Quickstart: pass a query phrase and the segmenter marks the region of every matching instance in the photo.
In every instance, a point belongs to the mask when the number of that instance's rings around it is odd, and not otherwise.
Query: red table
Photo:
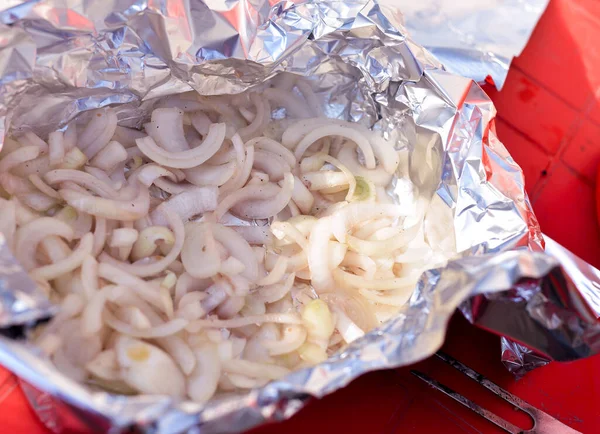
[[[514,61],[504,89],[500,92],[487,88],[499,110],[496,126],[500,138],[523,169],[534,208],[544,232],[595,266],[600,267],[600,229],[596,222],[593,181],[600,159],[600,10],[598,0],[552,0],[522,55]],[[439,393],[428,388],[405,369],[369,373],[340,391],[312,404],[288,421],[254,430],[252,434],[355,432],[377,434],[442,432],[447,433],[489,433],[502,432],[490,423]],[[469,326],[463,318],[454,317],[444,350],[515,394],[581,432],[600,432],[600,375],[600,356],[568,364],[554,363],[530,373],[518,382],[500,365],[499,338]],[[418,368],[517,425],[528,428],[528,418],[481,387],[433,358],[420,364]],[[5,433],[44,433],[11,375],[0,371],[0,425]]]

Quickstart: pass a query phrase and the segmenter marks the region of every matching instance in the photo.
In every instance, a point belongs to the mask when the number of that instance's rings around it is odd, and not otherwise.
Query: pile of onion
[[[444,260],[444,253],[429,245],[423,234],[424,216],[428,203],[417,195],[398,206],[389,194],[395,179],[407,173],[404,155],[381,135],[357,124],[324,118],[309,83],[288,77],[257,91],[229,97],[202,97],[189,93],[161,100],[141,131],[120,126],[114,109],[101,108],[42,138],[31,132],[7,140],[0,154],[0,229],[21,265],[61,308],[59,314],[34,334],[35,342],[62,372],[71,378],[118,393],[166,394],[203,403],[218,393],[254,388],[298,368],[318,363],[394,315],[409,299],[422,271]],[[285,119],[272,120],[273,113],[285,113]]]

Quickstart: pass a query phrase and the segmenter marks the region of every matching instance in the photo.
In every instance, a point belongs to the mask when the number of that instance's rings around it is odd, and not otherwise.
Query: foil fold
[[[259,85],[283,72],[307,76],[326,116],[358,122],[380,130],[400,148],[410,150],[410,173],[398,173],[389,193],[400,201],[408,178],[431,202],[424,222],[428,241],[449,253],[460,255],[446,267],[425,272],[408,304],[394,318],[319,366],[299,371],[245,395],[222,397],[204,406],[157,396],[117,396],[88,389],[59,374],[26,340],[0,337],[0,362],[22,378],[28,395],[42,418],[58,432],[66,427],[119,431],[132,426],[146,432],[237,432],[263,422],[291,417],[310,397],[331,393],[368,371],[407,365],[427,357],[441,347],[450,315],[458,308],[472,321],[526,344],[550,359],[569,360],[595,353],[597,328],[592,313],[593,287],[589,280],[597,274],[569,257],[567,271],[581,273],[573,279],[562,272],[556,259],[542,253],[544,242],[524,188],[523,174],[496,136],[494,125],[495,108],[475,81],[447,71],[437,59],[408,36],[399,13],[375,1],[153,0],[86,1],[42,0],[35,2],[12,0],[0,14],[0,115],[4,135],[32,130],[43,135],[87,111],[110,105],[116,108],[121,125],[139,126],[158,98],[193,90],[203,95],[234,94]],[[12,273],[0,273],[0,326],[28,325],[55,313],[52,306],[20,269]],[[508,311],[525,322],[521,327],[509,327],[497,313]],[[15,262],[5,246],[0,244],[0,267],[14,266]],[[579,290],[582,285],[588,289],[587,300]]]

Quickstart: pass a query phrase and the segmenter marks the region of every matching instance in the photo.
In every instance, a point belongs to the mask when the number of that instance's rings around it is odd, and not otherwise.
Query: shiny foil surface
[[[141,432],[238,432],[268,420],[288,419],[312,396],[322,396],[335,391],[365,372],[411,364],[434,353],[442,344],[450,315],[459,307],[470,320],[530,346],[545,358],[570,360],[597,352],[594,277],[599,272],[565,254],[555,259],[543,253],[543,239],[526,194],[522,172],[496,137],[494,125],[495,108],[480,87],[471,79],[446,71],[438,60],[408,36],[399,12],[372,1],[150,0],[6,0],[0,13],[0,110],[2,134],[32,130],[43,136],[88,110],[110,105],[117,108],[120,124],[138,127],[149,113],[156,99],[194,89],[202,95],[233,94],[261,84],[283,71],[309,77],[326,115],[357,122],[382,130],[401,149],[410,149],[410,174],[399,173],[389,191],[401,203],[408,177],[423,195],[432,197],[424,226],[429,242],[460,257],[445,268],[424,272],[411,299],[395,317],[322,364],[293,374],[244,395],[222,397],[204,406],[160,396],[118,396],[91,390],[61,375],[27,342],[18,338],[18,325],[28,326],[55,313],[51,305],[17,265],[4,244],[0,243],[0,321],[7,337],[0,338],[0,362],[23,378],[25,391],[44,422],[56,432],[69,428],[117,432],[133,425]],[[522,352],[504,349],[515,366],[524,367]],[[518,327],[507,323],[506,311],[520,321]]]
[[[548,0],[382,0],[400,8],[405,18],[406,28],[415,41],[429,50],[451,71],[460,75],[471,78],[480,83],[489,75],[499,90],[503,86],[512,58],[520,55],[536,24],[548,4]]]

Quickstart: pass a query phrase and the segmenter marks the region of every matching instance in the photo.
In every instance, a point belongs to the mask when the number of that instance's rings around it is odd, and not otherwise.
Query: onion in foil
[[[41,138],[32,133],[13,138],[15,145],[2,154],[0,184],[8,196],[0,205],[0,212],[14,216],[2,227],[16,255],[33,280],[51,289],[50,297],[63,306],[62,311],[38,332],[35,341],[60,371],[74,379],[132,393],[169,395],[205,402],[216,393],[254,388],[297,369],[318,363],[383,322],[408,301],[423,270],[444,263],[448,255],[425,239],[423,227],[429,200],[413,191],[408,202],[392,204],[386,191],[394,176],[408,171],[401,152],[379,134],[355,123],[328,119],[315,107],[311,84],[301,78],[288,79],[284,88],[279,79],[258,90],[230,97],[201,98],[190,92],[177,101],[159,101],[141,135],[117,125],[117,115],[111,107],[97,110],[85,121],[73,120],[65,129]]]

